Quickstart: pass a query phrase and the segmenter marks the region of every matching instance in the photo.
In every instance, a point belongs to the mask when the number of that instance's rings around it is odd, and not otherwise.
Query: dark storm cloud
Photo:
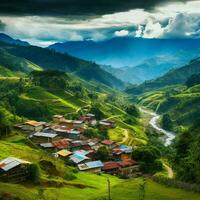
[[[158,4],[163,3],[178,2],[176,1],[183,2],[190,0],[0,0],[0,15],[39,15],[54,16],[73,15],[99,15],[130,10],[131,9],[138,8],[151,9]]]

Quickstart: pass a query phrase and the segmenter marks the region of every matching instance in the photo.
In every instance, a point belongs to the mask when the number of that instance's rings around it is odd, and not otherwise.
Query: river
[[[164,134],[165,135],[164,140],[164,145],[166,146],[170,145],[172,141],[175,137],[175,133],[173,132],[171,132],[159,127],[158,124],[159,118],[160,120],[160,115],[157,114],[153,112],[148,111],[140,107],[140,111],[144,113],[146,113],[152,116],[152,117],[149,122],[150,125],[156,130]]]

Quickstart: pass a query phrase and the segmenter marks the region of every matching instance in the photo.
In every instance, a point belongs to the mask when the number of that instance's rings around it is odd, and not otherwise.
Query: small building
[[[30,172],[29,167],[31,163],[27,161],[13,157],[9,157],[5,159],[0,161],[0,180],[7,182],[21,182],[25,181],[29,178]]]
[[[68,120],[64,119],[65,120],[61,120],[59,123],[59,125],[64,126],[65,126],[70,129],[74,128],[73,127],[73,120]]]
[[[26,122],[22,125],[22,129],[26,131],[37,132],[42,130],[44,126],[44,122],[39,122],[32,120]]]
[[[100,143],[110,149],[114,148],[116,145],[117,144],[113,141],[109,140],[104,140]]]
[[[105,162],[103,167],[102,170],[108,173],[113,174],[117,174],[120,167],[118,163],[114,161],[108,161],[110,162]]]
[[[68,133],[67,136],[69,139],[78,140],[80,139],[80,131],[72,129],[66,132]]]
[[[72,152],[71,152],[66,149],[65,149],[58,151],[57,154],[58,155],[61,157],[68,157],[72,155]]]
[[[41,143],[40,145],[41,147],[46,149],[49,148],[54,148],[53,144],[51,143]]]
[[[112,120],[106,119],[104,119],[100,121],[99,124],[101,126],[105,128],[114,128],[116,126],[116,122]]]
[[[58,139],[58,135],[57,134],[47,133],[41,132],[38,132],[34,133],[34,134],[30,136],[31,140],[32,140],[36,143],[46,143],[46,142],[48,143],[53,141],[57,139]]]
[[[72,142],[68,139],[62,139],[54,141],[53,140],[52,144],[54,148],[59,149],[65,149],[70,147],[70,142]]]
[[[82,128],[84,128],[84,121],[80,120],[74,120],[73,123],[73,128],[77,129]]]
[[[88,171],[94,173],[100,173],[103,166],[103,163],[102,162],[98,160],[99,161],[93,161],[80,164],[78,164],[78,167],[80,171]]]
[[[53,117],[53,121],[54,123],[58,123],[66,119],[64,117],[63,115],[54,115]]]
[[[120,169],[119,167],[118,174],[119,175],[123,177],[128,178],[132,177],[135,174],[133,173],[137,173],[139,171],[139,167],[136,161],[131,159],[126,159],[120,162],[119,163]]]
[[[81,154],[78,154],[76,153],[70,156],[70,160],[75,164],[79,164],[90,160],[90,158],[88,158],[88,157]]]
[[[120,160],[131,159],[131,156],[133,151],[132,147],[125,145],[120,145],[120,146],[113,149],[112,152],[113,156],[116,160]]]

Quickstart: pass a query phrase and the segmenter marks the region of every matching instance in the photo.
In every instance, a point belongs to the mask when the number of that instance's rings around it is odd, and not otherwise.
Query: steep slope
[[[14,39],[11,37],[3,33],[0,33],[0,41],[3,42],[11,44],[24,46],[28,46],[31,45],[27,42],[16,39]]]
[[[177,84],[181,84],[185,82],[191,75],[195,74],[200,73],[200,58],[198,58],[193,60],[192,60],[186,65],[180,68],[172,70],[161,77],[154,80],[144,82],[143,84],[136,86],[132,86],[126,89],[126,93],[127,92],[130,94],[141,94],[141,93],[149,91],[158,89],[163,87]]]
[[[66,53],[88,60],[94,61],[101,64],[106,65],[110,65],[114,67],[135,66],[142,63],[145,60],[153,57],[165,55],[173,55],[178,52],[182,51],[186,51],[190,52],[192,50],[198,50],[200,46],[200,39],[193,40],[195,39],[148,39],[129,37],[117,37],[104,41],[76,41],[61,43],[54,44],[48,47],[59,52]],[[190,57],[191,60],[194,57]],[[187,56],[187,54],[184,55]]]
[[[0,48],[0,76],[19,76],[27,74],[34,70],[41,70],[43,69],[39,66],[31,62],[26,59],[18,57],[15,56],[9,53],[5,50],[2,48]]]
[[[10,54],[16,56],[14,57],[18,57],[23,58],[40,66],[44,69],[56,69],[61,71],[68,72],[75,74],[86,80],[90,81],[92,80],[105,84],[109,86],[119,87],[121,88],[123,87],[123,83],[119,80],[109,73],[101,69],[97,64],[89,62],[70,56],[66,54],[61,54],[51,50],[33,46],[26,46],[12,45],[4,43],[0,43],[0,47],[6,51]]]

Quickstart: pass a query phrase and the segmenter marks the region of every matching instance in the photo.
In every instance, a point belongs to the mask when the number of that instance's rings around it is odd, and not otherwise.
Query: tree
[[[172,120],[171,119],[169,114],[164,114],[162,117],[161,123],[163,128],[168,130],[172,130],[173,124]]]
[[[127,107],[125,110],[127,113],[135,117],[139,117],[140,115],[140,113],[137,107],[133,104],[132,104],[128,106]]]
[[[162,169],[162,164],[159,159],[161,158],[161,153],[156,147],[152,146],[143,146],[139,148],[138,148],[133,152],[132,156],[135,160],[139,161],[140,169],[142,172],[147,173],[154,173]]]
[[[29,180],[34,183],[37,183],[39,181],[39,177],[40,173],[39,170],[39,166],[36,164],[31,164],[29,167],[29,171],[30,175],[29,176]]]
[[[109,159],[110,158],[108,149],[104,146],[100,147],[97,151],[94,156],[95,158],[95,159],[103,161],[108,161]]]

